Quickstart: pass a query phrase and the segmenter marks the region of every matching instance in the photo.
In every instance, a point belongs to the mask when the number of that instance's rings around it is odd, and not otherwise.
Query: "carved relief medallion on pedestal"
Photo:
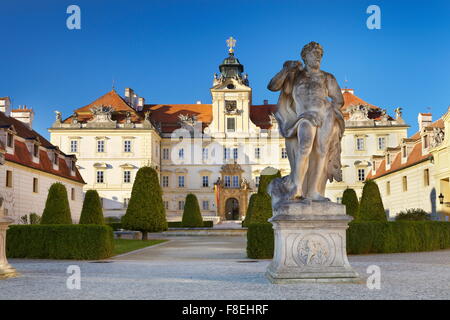
[[[323,236],[322,235],[313,233],[314,234],[300,235],[294,240],[293,249],[293,254],[295,262],[300,266],[317,267],[330,265],[334,258],[335,253],[335,249],[330,242],[330,241]]]

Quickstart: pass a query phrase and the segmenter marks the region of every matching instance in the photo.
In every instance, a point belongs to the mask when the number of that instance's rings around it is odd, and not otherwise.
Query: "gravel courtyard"
[[[364,280],[362,284],[315,284],[273,285],[266,280],[264,273],[269,260],[256,261],[247,259],[245,254],[246,238],[241,236],[203,236],[173,237],[168,242],[108,260],[103,263],[93,262],[10,259],[10,263],[21,273],[20,277],[0,281],[0,299],[194,299],[296,299],[300,300],[313,299],[450,299],[450,250],[416,253],[349,256],[350,262]],[[381,290],[369,290],[365,283],[365,279],[370,275],[365,272],[370,265],[378,265],[381,269]],[[81,289],[68,289],[66,283],[68,276],[67,267],[71,265],[78,265],[81,270]],[[163,235],[152,235],[157,238],[163,238]]]

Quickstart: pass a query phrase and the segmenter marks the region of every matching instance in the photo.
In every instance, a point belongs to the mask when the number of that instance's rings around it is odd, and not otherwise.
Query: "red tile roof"
[[[133,109],[114,89],[93,102],[81,108],[75,110],[78,116],[77,118],[79,122],[85,122],[90,120],[92,116],[90,108],[96,105],[109,105],[113,107],[115,111],[111,118],[119,123],[123,123],[126,117],[126,113],[130,111],[132,122],[141,122],[144,118],[145,111],[151,110],[151,120],[155,123],[161,123],[162,132],[169,133],[180,127],[178,115],[193,115],[197,116],[197,120],[202,122],[205,129],[212,121],[212,104],[148,104],[144,106],[143,110],[138,112]],[[269,114],[274,112],[276,108],[276,104],[266,104],[262,105],[254,105],[250,106],[250,118],[253,123],[263,129],[268,129],[271,125]],[[348,114],[345,110],[354,105],[365,105],[370,107],[369,118],[377,120],[381,115],[381,109],[373,105],[366,102],[350,92],[344,90],[343,94],[344,100],[344,104],[341,110],[343,111],[345,117],[348,118]],[[69,117],[63,123],[71,123],[73,118]]]
[[[401,162],[402,155],[401,152],[398,152],[390,166],[389,170],[386,169],[386,160],[383,160],[376,171],[376,174],[373,176],[371,171],[366,179],[375,179],[390,173],[409,167],[422,162],[430,158],[431,154],[429,153],[422,155],[422,143],[418,142],[413,148],[408,157],[406,162],[404,163]]]
[[[6,160],[31,168],[59,176],[81,183],[85,183],[77,168],[75,168],[75,175],[71,176],[71,171],[64,159],[60,158],[59,163],[58,170],[54,170],[52,162],[49,158],[48,153],[44,150],[39,150],[39,163],[34,163],[30,152],[27,147],[25,142],[15,139],[14,148],[14,154],[5,153],[5,158]],[[51,143],[35,131],[30,129],[29,127],[18,120],[7,116],[2,112],[0,112],[0,127],[8,127],[13,126],[18,136],[24,139],[32,139],[36,138],[40,140],[41,146],[49,150],[57,149]],[[59,151],[58,152],[65,157],[72,158]]]

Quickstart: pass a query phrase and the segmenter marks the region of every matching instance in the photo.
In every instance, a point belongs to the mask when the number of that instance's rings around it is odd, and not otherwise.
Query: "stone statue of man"
[[[329,201],[324,195],[327,180],[342,180],[340,155],[341,151],[341,141],[345,126],[343,116],[340,110],[344,102],[341,90],[334,76],[320,69],[320,65],[323,54],[323,49],[321,45],[315,42],[311,42],[304,46],[301,52],[301,57],[304,62],[305,66],[299,61],[286,61],[281,71],[272,78],[268,86],[270,91],[280,91],[279,99],[276,112],[274,114],[278,122],[281,135],[286,139],[286,147],[291,169],[290,175],[274,182],[269,189],[273,202],[298,199],[302,200]]]

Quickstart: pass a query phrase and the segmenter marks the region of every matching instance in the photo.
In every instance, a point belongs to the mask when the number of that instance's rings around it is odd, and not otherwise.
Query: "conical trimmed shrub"
[[[72,224],[71,214],[70,209],[69,203],[67,195],[67,191],[65,187],[62,183],[55,183],[51,185],[49,190],[45,206],[40,223],[43,224]]]
[[[371,180],[367,180],[364,185],[363,189],[362,196],[359,208],[359,217],[361,221],[387,221],[387,220],[382,200],[379,190],[378,186],[375,181]]]
[[[254,206],[252,212],[252,214],[250,220],[248,221],[248,225],[255,223],[268,223],[268,219],[270,219],[273,215],[272,211],[271,198],[269,194],[265,193],[258,193],[255,195]]]
[[[143,240],[147,239],[148,232],[158,232],[167,230],[167,223],[164,205],[162,198],[162,192],[156,170],[150,167],[143,167],[138,170],[133,186],[132,193],[126,213],[122,218],[122,222],[123,228],[131,230],[141,231]]]
[[[342,204],[346,206],[346,214],[353,217],[355,221],[359,219],[359,203],[357,195],[354,189],[347,188],[343,193]]]
[[[271,181],[276,178],[281,178],[281,174],[279,170],[276,169],[271,167],[267,167],[261,172],[259,184],[258,189],[258,193],[267,193],[267,188]]]
[[[182,227],[203,227],[203,220],[197,198],[194,194],[190,193],[186,197],[184,209],[182,217],[182,224],[181,222]]]
[[[94,224],[101,225],[105,224],[103,214],[102,204],[98,192],[95,190],[88,190],[85,195],[85,196],[81,213],[79,224]]]
[[[256,198],[256,194],[252,194],[249,200],[249,203],[247,209],[245,218],[242,224],[242,227],[248,227],[249,221],[251,221],[251,218],[253,214],[254,209],[254,205]]]

